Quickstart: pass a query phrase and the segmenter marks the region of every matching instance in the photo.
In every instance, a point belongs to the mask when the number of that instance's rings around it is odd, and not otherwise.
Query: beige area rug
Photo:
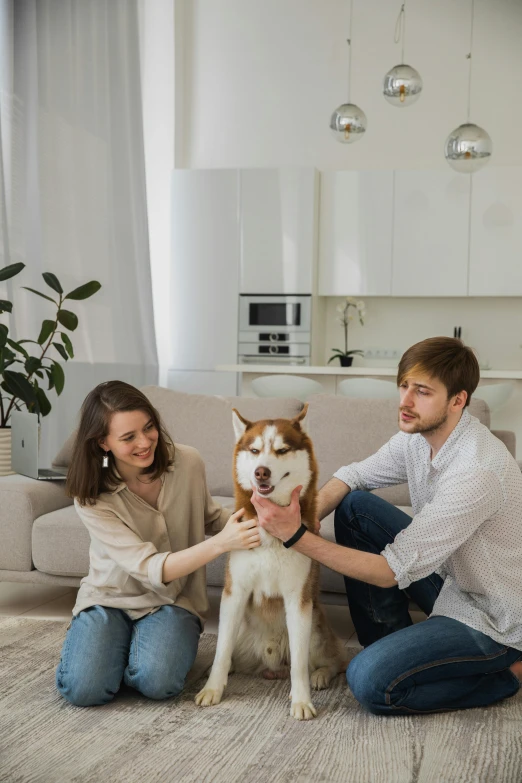
[[[329,782],[358,783],[522,783],[522,693],[494,707],[438,715],[384,718],[366,713],[354,699],[341,675],[330,689],[314,696],[319,716],[313,721],[300,723],[289,717],[288,682],[269,682],[260,678],[232,674],[223,704],[213,708],[197,708],[192,700],[213,657],[216,636],[203,635],[195,674],[181,698],[167,702],[152,702],[131,689],[124,689],[109,706],[79,709],[68,704],[55,692],[54,673],[68,623],[16,618],[0,619],[0,783],[251,783]]]

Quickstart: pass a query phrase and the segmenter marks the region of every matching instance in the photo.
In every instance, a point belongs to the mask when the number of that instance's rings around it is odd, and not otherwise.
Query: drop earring
[[[108,453],[106,452],[103,457],[102,462],[102,468],[108,468],[109,464],[109,462]]]

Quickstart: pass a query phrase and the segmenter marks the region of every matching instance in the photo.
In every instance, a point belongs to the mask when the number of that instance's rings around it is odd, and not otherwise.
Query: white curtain
[[[54,272],[66,292],[94,278],[103,288],[90,299],[64,305],[79,316],[79,328],[70,334],[76,358],[65,365],[65,390],[58,399],[53,391],[47,393],[54,410],[43,420],[41,454],[43,466],[47,466],[75,424],[78,409],[87,392],[102,380],[117,378],[139,385],[157,382],[158,372],[151,284],[145,175],[137,0],[16,0],[6,13],[13,30],[12,105],[9,148],[1,144],[11,166],[5,199],[10,206],[1,265],[23,261],[27,268],[10,282],[15,304],[11,324],[17,339],[36,339],[43,318],[54,318],[53,305],[20,288],[23,284],[53,295],[42,279],[41,272]]]

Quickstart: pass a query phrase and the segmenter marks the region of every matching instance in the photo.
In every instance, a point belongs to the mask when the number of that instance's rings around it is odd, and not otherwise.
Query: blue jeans
[[[365,649],[352,660],[347,670],[348,683],[357,700],[370,711],[376,714],[390,715],[437,712],[485,706],[517,693],[521,684],[509,668],[514,662],[522,658],[522,651],[504,645],[454,619],[436,615],[423,622],[413,625],[408,609],[409,598],[413,599],[426,614],[430,614],[443,583],[441,576],[433,574],[410,585],[405,592],[396,587],[380,588],[345,576],[345,584],[351,615],[359,640]],[[367,492],[353,491],[346,496],[335,512],[335,533],[338,544],[378,554],[412,521],[410,517],[389,503]]]
[[[163,606],[156,612],[133,622],[123,610],[96,605],[83,610],[73,619],[67,632],[56,674],[56,684],[59,692],[69,702],[77,706],[104,705],[113,699],[123,681],[149,698],[160,700],[176,696],[182,691],[188,673],[195,660],[201,629],[199,618],[185,609],[174,606]]]

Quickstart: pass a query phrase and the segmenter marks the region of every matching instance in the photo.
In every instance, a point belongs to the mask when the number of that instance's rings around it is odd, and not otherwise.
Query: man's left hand
[[[296,487],[292,492],[290,505],[283,507],[277,505],[267,498],[261,496],[253,485],[253,491],[251,499],[252,504],[257,511],[259,526],[275,537],[283,541],[287,541],[299,530],[301,523],[301,514],[299,500],[300,493],[302,486]]]

